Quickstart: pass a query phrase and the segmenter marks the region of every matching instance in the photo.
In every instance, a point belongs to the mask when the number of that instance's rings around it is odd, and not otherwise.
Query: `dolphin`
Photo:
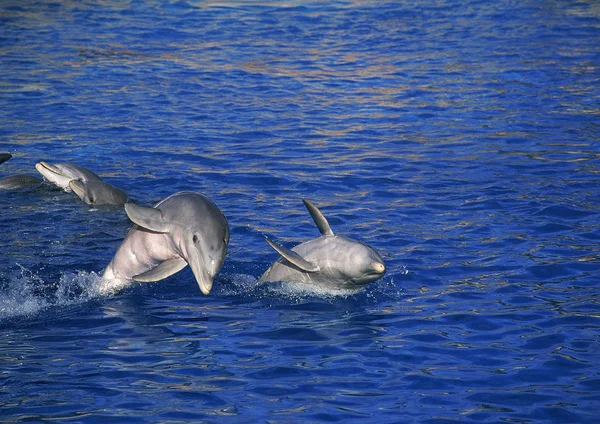
[[[39,178],[34,176],[24,175],[13,175],[0,179],[0,189],[16,189],[32,187],[39,185],[44,181]]]
[[[161,201],[154,207],[143,207],[130,202],[125,204],[125,210],[129,218],[136,224],[127,235],[103,274],[106,290],[113,290],[126,286],[134,281],[143,282],[159,281],[172,275],[189,265],[202,292],[207,295],[212,287],[213,279],[223,264],[227,251],[230,234],[228,222],[221,210],[205,195],[193,192],[178,192]]]
[[[70,163],[61,163],[51,164],[43,161],[36,164],[36,169],[48,180],[59,187],[68,192],[72,191],[69,184],[71,180],[79,180],[85,182],[97,181],[101,182],[100,177],[91,171],[83,167]]]
[[[278,281],[311,284],[337,290],[344,289],[355,290],[364,288],[366,284],[370,283],[382,277],[386,270],[382,257],[374,248],[362,242],[346,237],[334,234],[328,222],[319,209],[308,200],[303,199],[304,204],[312,217],[322,236],[297,245],[290,250],[276,243],[265,237],[268,244],[276,250],[281,256],[259,279],[259,283]]]
[[[32,187],[41,184],[43,180],[39,178],[33,176],[25,175],[13,175],[0,179],[0,189],[15,189]],[[12,155],[8,153],[0,153],[0,164],[5,162],[12,158]]]
[[[87,204],[92,205],[122,205],[129,201],[129,199],[126,193],[112,185],[101,181],[92,181],[86,182],[79,180],[70,180],[69,185],[70,189],[83,201]]]

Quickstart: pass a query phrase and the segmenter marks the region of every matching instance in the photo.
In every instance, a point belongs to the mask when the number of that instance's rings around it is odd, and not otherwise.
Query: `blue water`
[[[597,423],[600,416],[600,7],[595,0],[533,1],[295,2],[248,1],[41,2],[8,0],[0,4],[0,150],[15,156],[0,167],[0,176],[35,173],[36,161],[71,162],[88,167],[141,203],[148,206],[177,191],[192,190],[208,194],[227,215],[232,233],[229,254],[209,296],[202,295],[189,268],[159,283],[136,285],[110,297],[98,292],[99,277],[132,224],[121,209],[91,207],[52,186],[0,192],[0,422],[204,422]],[[319,235],[300,199],[306,198],[319,206],[337,233],[363,240],[384,254],[388,274],[359,294],[304,290],[287,283],[257,287],[258,278],[278,256],[264,241],[264,233],[289,247]]]

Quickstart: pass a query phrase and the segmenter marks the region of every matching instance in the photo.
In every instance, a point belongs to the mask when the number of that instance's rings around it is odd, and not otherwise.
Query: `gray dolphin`
[[[103,278],[106,283],[105,289],[112,290],[126,286],[133,281],[146,282],[159,281],[172,275],[189,265],[202,292],[207,295],[212,287],[214,277],[221,267],[226,255],[230,233],[226,217],[216,205],[207,197],[201,194],[192,192],[179,192],[168,197],[160,202],[153,208],[140,206],[130,202],[125,204],[125,210],[129,218],[136,224],[127,235],[103,274]]]
[[[0,189],[16,189],[34,187],[41,184],[43,180],[39,178],[34,176],[24,175],[13,175],[0,179]]]
[[[48,180],[59,187],[68,192],[72,190],[71,189],[69,184],[71,180],[79,180],[84,182],[99,181],[101,182],[101,178],[91,171],[83,167],[70,163],[61,163],[51,164],[43,161],[36,164],[36,169]]]
[[[282,256],[261,276],[258,283],[277,281],[314,284],[333,289],[348,289],[353,290],[363,288],[366,284],[374,281],[382,277],[386,270],[382,258],[376,250],[366,244],[356,240],[334,234],[325,218],[316,206],[304,198],[303,202],[321,233],[321,237],[299,244],[290,250],[276,243],[265,237],[267,242]]]
[[[112,185],[101,181],[92,181],[86,182],[79,180],[71,180],[69,184],[70,188],[81,200],[90,205],[122,205],[129,201],[129,199],[126,193]]]
[[[39,178],[33,176],[25,175],[13,175],[0,179],[0,189],[15,189],[32,187],[41,184],[43,180]],[[0,164],[1,164],[12,158],[12,155],[8,153],[0,153]]]

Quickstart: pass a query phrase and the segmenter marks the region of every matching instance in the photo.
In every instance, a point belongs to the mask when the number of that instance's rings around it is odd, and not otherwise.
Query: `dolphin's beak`
[[[201,291],[204,295],[208,295],[210,292],[212,288],[213,282],[213,278],[209,276],[207,272],[205,270],[204,272],[200,271],[202,273],[200,274],[199,274],[195,271],[193,267],[191,267],[194,274],[197,282]]]
[[[59,170],[54,166],[53,165],[43,161],[40,162],[36,164],[36,169],[43,175],[50,174],[48,173],[55,174],[60,174]]]
[[[68,191],[70,190],[69,183],[72,178],[62,175],[60,170],[55,166],[43,161],[36,164],[36,170],[41,174],[48,180],[58,185],[62,188]]]
[[[373,262],[371,266],[373,270],[376,274],[380,274],[382,275],[385,273],[386,269],[384,264],[382,263],[384,262]]]
[[[191,239],[190,237],[185,244],[185,248],[186,260],[192,271],[202,293],[208,295],[212,289],[213,281],[213,276],[209,274],[209,270],[204,260],[199,251]]]

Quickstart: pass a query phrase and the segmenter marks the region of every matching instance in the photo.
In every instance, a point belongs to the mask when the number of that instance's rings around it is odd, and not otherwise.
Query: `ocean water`
[[[100,276],[132,224],[121,208],[93,208],[49,185],[0,192],[0,422],[155,422],[598,423],[600,416],[600,6],[595,0],[501,1],[418,0],[413,2],[209,1],[72,2],[7,0],[0,4],[0,150],[15,156],[0,167],[0,176],[35,173],[36,161],[72,162],[91,169],[144,205],[152,205],[176,191],[191,190],[208,194],[228,217],[231,230],[230,252],[209,296],[202,295],[189,268],[161,282],[135,285],[109,297],[98,290]],[[385,257],[387,274],[360,293],[340,293],[285,284],[256,285],[259,277],[278,256],[264,241],[265,234],[289,247],[319,235],[302,203],[305,197],[320,207],[335,232],[370,243]]]

